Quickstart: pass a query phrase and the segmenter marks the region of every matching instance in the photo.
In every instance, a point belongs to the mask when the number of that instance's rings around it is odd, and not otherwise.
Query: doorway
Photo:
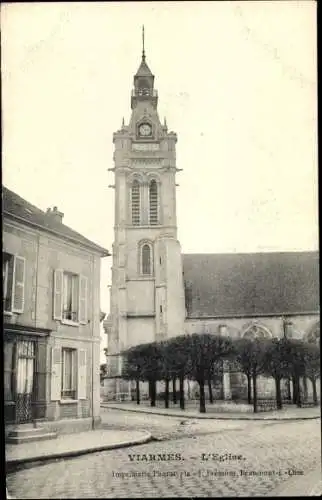
[[[33,402],[34,384],[35,360],[35,342],[31,340],[19,340],[16,344],[16,365],[15,404],[16,408],[15,415],[15,421],[17,424],[31,422],[33,417],[33,410],[32,406]]]

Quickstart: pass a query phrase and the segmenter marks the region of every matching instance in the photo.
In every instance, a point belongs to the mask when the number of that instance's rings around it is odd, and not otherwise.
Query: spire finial
[[[142,61],[145,61],[145,39],[144,24],[142,27]]]

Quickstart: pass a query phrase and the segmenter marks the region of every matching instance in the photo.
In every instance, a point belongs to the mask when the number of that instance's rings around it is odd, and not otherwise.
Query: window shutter
[[[63,288],[63,271],[60,269],[58,269],[54,271],[54,280],[53,303],[53,318],[57,320],[62,320],[62,310]]]
[[[13,283],[12,310],[12,311],[18,313],[22,313],[24,308],[24,289],[25,267],[25,258],[17,256],[15,256],[14,261],[13,278],[14,276]]]
[[[86,399],[86,350],[81,349],[79,350],[78,351],[78,399]]]
[[[87,277],[83,276],[80,276],[79,297],[79,323],[83,324],[87,324]]]
[[[62,356],[62,351],[60,347],[54,347],[52,349],[51,372],[51,400],[56,401],[61,399],[61,378]]]

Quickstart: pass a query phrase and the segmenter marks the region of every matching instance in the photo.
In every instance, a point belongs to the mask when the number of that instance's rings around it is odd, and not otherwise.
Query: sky
[[[39,3],[1,4],[2,55],[3,184],[43,210],[56,205],[64,214],[64,223],[111,251],[113,240],[114,208],[113,173],[107,170],[113,167],[113,132],[130,119],[130,95],[134,75],[140,63],[142,47],[141,26],[145,24],[145,46],[147,62],[154,75],[159,97],[158,107],[161,120],[166,116],[168,128],[178,134],[177,153],[178,181],[177,198],[178,235],[184,253],[213,253],[314,250],[318,248],[317,144],[317,94],[316,3],[312,1],[219,2],[147,2]],[[108,313],[111,257],[102,261],[101,290],[101,308]],[[102,334],[102,350],[107,337]]]

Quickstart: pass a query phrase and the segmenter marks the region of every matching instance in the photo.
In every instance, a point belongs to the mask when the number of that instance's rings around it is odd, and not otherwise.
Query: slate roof
[[[137,77],[140,76],[153,76],[152,72],[151,71],[144,58],[142,60],[135,76]]]
[[[100,253],[103,256],[107,256],[111,254],[108,251],[67,226],[61,222],[55,220],[45,212],[31,204],[27,201],[9,189],[3,186],[2,189],[2,203],[3,215],[16,218],[27,224],[34,226],[37,226],[41,229],[55,234],[61,237],[82,245],[95,251]]]
[[[182,255],[186,298],[186,305],[189,317],[197,317],[270,315],[315,312],[319,312],[319,252],[282,252],[280,253],[219,254],[186,254]]]

